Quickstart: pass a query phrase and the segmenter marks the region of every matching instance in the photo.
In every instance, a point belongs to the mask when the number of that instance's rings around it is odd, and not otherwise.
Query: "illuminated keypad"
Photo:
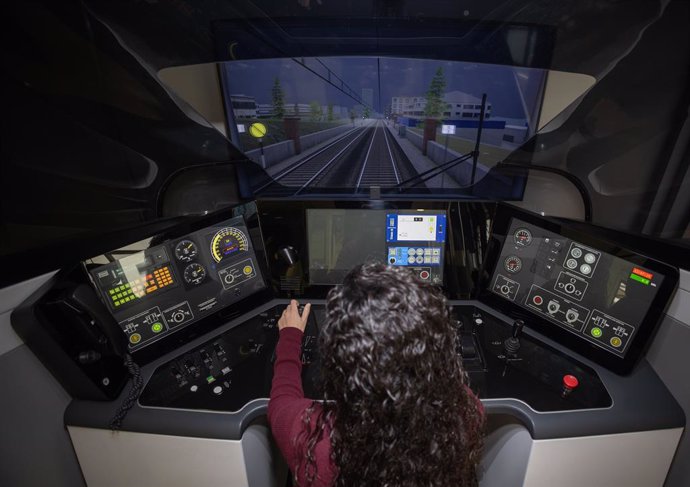
[[[159,289],[174,283],[169,267],[166,266],[149,274],[143,275],[139,279],[114,287],[107,291],[112,301],[113,306],[117,307],[130,302],[138,298],[141,298]]]
[[[153,272],[154,276],[155,282],[152,287],[157,288],[162,288],[166,286],[171,285],[173,282],[172,276],[169,267],[165,266]]]

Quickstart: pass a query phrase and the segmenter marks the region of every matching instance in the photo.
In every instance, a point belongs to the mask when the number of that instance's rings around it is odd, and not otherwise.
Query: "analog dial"
[[[529,246],[532,241],[532,235],[530,231],[526,228],[520,228],[515,231],[514,236],[514,240],[517,245],[524,246]]]
[[[187,266],[184,270],[183,275],[184,279],[188,284],[197,285],[201,283],[205,279],[206,275],[206,271],[204,267],[200,264],[196,263],[192,263]]]
[[[195,244],[195,243],[189,240],[182,240],[176,245],[174,250],[176,258],[180,261],[185,262],[189,262],[195,258],[198,254],[198,249]]]
[[[231,227],[227,227],[218,231],[213,237],[211,243],[211,255],[216,262],[219,262],[225,258],[236,254],[248,250],[248,240],[245,234],[237,228]]]
[[[520,258],[516,256],[508,256],[504,261],[504,266],[505,270],[511,273],[516,273],[520,271],[522,267],[522,262]]]

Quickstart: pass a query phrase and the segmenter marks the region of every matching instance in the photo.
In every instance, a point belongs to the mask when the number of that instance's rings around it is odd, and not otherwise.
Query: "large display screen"
[[[517,218],[512,218],[490,282],[490,291],[568,331],[606,351],[621,357],[625,356],[665,278],[662,273],[540,227]]]
[[[137,350],[195,322],[265,287],[247,230],[240,216],[175,239],[165,240],[159,243],[147,242],[148,247],[99,266],[89,265],[89,273],[103,300],[127,337],[130,350]],[[132,252],[127,248],[122,252]]]
[[[446,229],[446,216],[444,211],[417,210],[403,211],[336,209],[307,209],[307,237],[309,253],[309,283],[332,285],[341,283],[346,274],[355,266],[365,262],[376,261],[409,268],[421,278],[438,284],[442,283],[444,246]]]

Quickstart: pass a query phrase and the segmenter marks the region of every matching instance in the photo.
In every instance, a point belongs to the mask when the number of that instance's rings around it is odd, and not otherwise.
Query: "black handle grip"
[[[524,326],[524,321],[520,319],[518,319],[514,321],[512,328],[512,338],[519,338],[520,335]]]

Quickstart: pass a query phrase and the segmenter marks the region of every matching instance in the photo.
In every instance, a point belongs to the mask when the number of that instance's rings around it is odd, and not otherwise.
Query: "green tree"
[[[273,86],[271,91],[272,101],[274,112],[275,117],[280,119],[284,117],[285,113],[284,100],[284,93],[281,86],[279,78],[275,77]]]
[[[445,109],[445,103],[443,99],[446,83],[442,67],[439,67],[431,81],[429,88],[426,95],[426,104],[424,114],[426,117],[433,118],[439,118],[442,116]]]
[[[363,112],[363,117],[365,118],[369,118],[371,114],[371,110],[369,106],[365,106]]]
[[[318,101],[314,101],[310,102],[310,117],[311,121],[317,121],[321,120],[323,113],[322,114],[322,109]]]
[[[327,109],[327,121],[330,122],[334,121],[334,117],[333,104],[328,104]]]

